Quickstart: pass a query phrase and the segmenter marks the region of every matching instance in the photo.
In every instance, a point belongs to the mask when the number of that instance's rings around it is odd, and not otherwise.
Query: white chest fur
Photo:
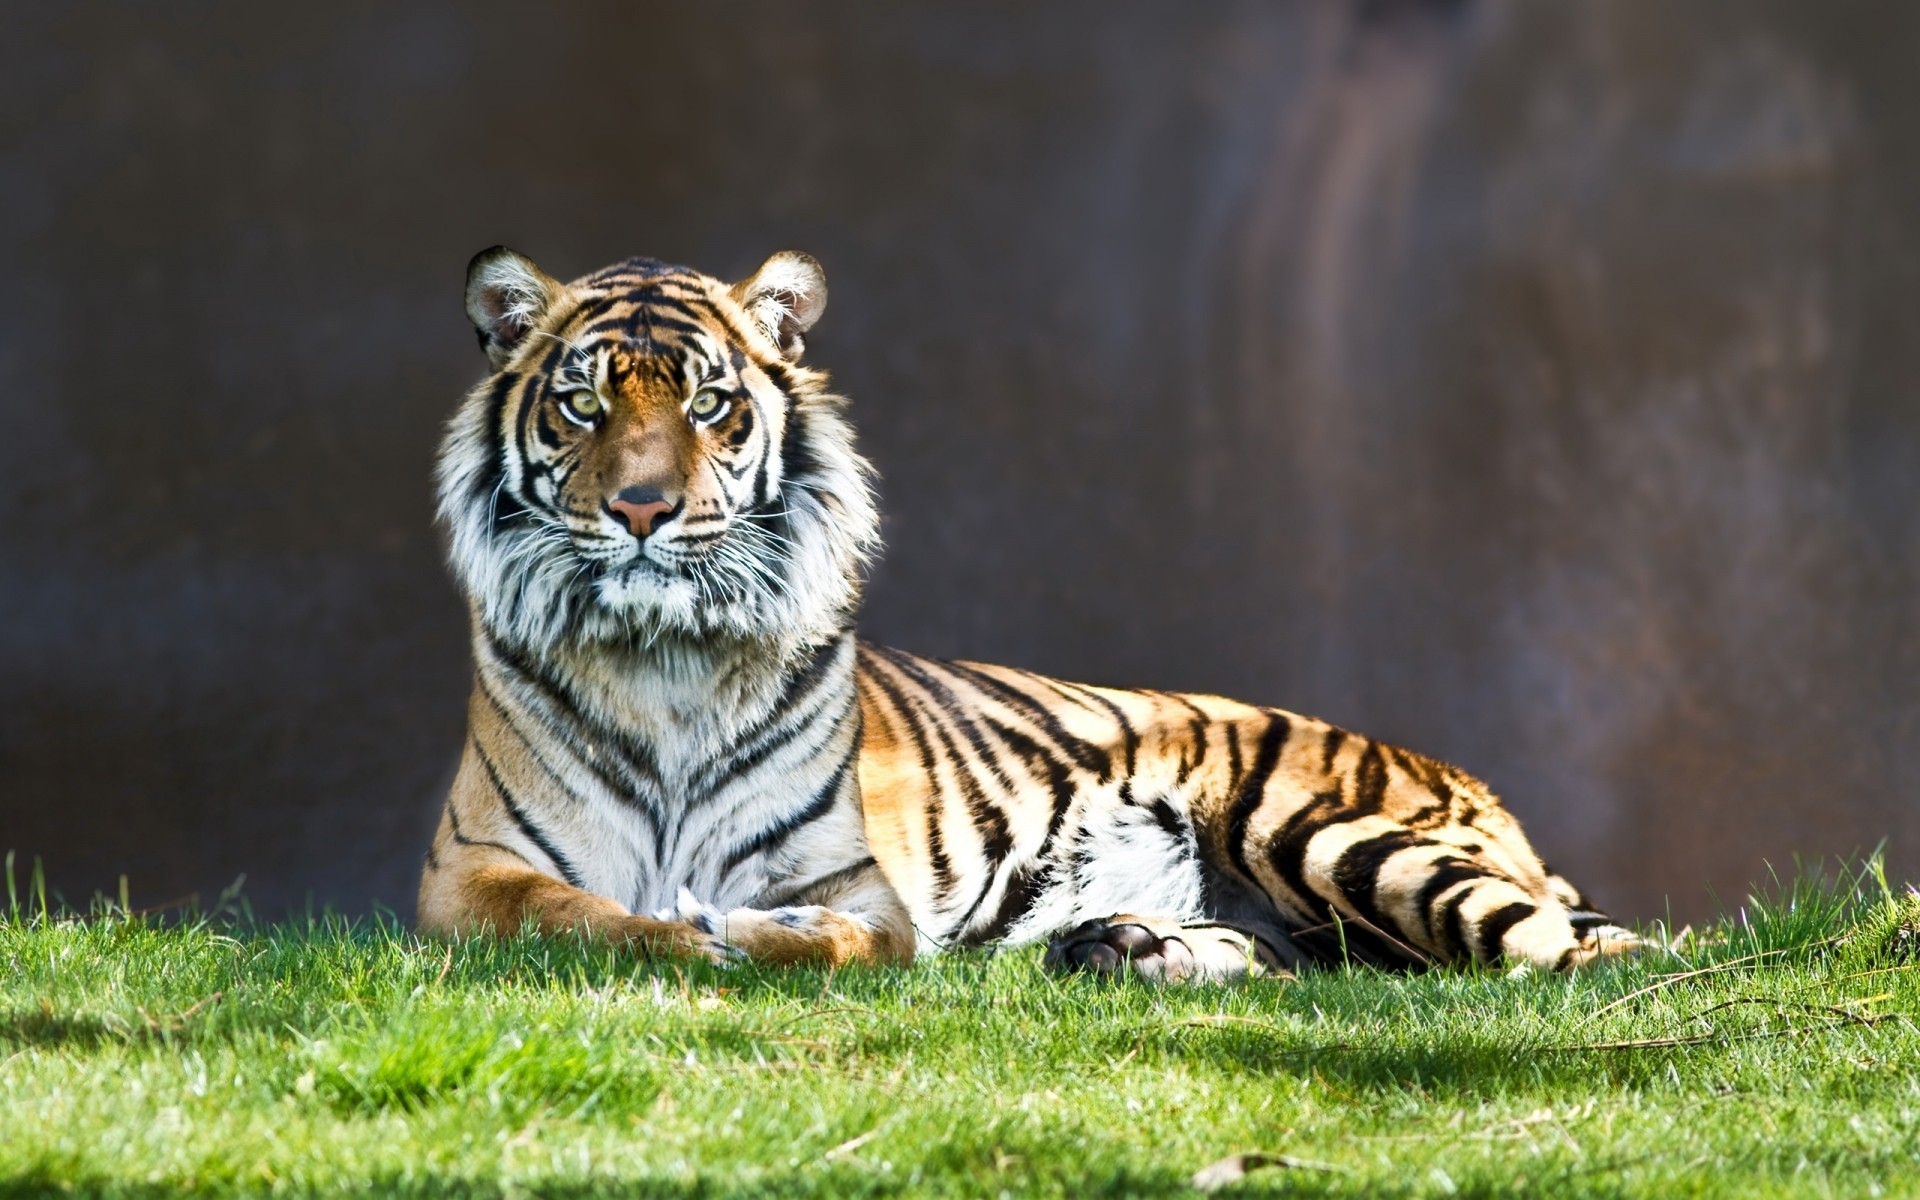
[[[526,740],[549,785],[523,802],[537,806],[537,821],[582,886],[643,913],[672,905],[683,888],[718,908],[750,905],[801,866],[791,855],[755,850],[757,837],[843,788],[844,765],[856,748],[851,637],[812,651],[769,658],[766,646],[728,653],[685,645],[553,656],[538,678],[485,646],[476,647],[484,681],[506,696],[501,708]],[[859,841],[856,805],[844,837]]]

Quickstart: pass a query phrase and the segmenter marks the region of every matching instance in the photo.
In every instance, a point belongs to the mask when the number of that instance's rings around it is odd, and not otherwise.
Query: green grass
[[[1573,978],[1453,971],[1408,976],[1326,969],[1295,982],[1169,990],[1047,977],[1033,951],[927,961],[907,971],[725,969],[644,963],[566,941],[424,943],[391,922],[142,921],[101,905],[87,918],[42,913],[36,900],[0,916],[0,1195],[325,1194],[537,1196],[1191,1195],[1194,1172],[1236,1151],[1291,1156],[1220,1193],[1385,1196],[1599,1195],[1610,1196],[1920,1195],[1920,900],[1886,890],[1871,867],[1841,882],[1801,881],[1667,953]]]

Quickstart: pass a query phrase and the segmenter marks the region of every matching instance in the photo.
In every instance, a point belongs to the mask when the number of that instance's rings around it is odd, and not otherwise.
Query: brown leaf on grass
[[[152,1014],[142,1006],[136,1005],[135,1010],[146,1024],[146,1034],[164,1038],[184,1031],[191,1020],[207,1008],[220,1002],[224,998],[225,990],[217,991],[176,1014]]]
[[[1261,1152],[1246,1152],[1229,1156],[1200,1169],[1191,1179],[1191,1186],[1202,1191],[1215,1191],[1242,1180],[1253,1170],[1270,1167],[1330,1171],[1340,1169],[1331,1164],[1320,1163],[1288,1156]]]

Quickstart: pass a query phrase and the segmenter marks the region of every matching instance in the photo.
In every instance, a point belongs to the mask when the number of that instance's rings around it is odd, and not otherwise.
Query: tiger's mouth
[[[600,573],[618,577],[652,574],[665,579],[687,578],[698,573],[703,561],[712,555],[706,546],[688,548],[666,545],[654,546],[640,545],[618,558],[601,559]]]
[[[690,545],[671,543],[641,544],[616,555],[591,540],[575,547],[582,583],[598,592],[603,602],[618,607],[629,607],[641,592],[656,588],[668,591],[690,586],[697,601],[712,603],[731,602],[786,590],[782,561],[756,553],[750,538],[738,537],[731,531]]]

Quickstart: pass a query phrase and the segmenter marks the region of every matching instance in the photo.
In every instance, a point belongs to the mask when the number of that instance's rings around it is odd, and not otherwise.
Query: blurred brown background
[[[1920,293],[1920,6],[1835,0],[1436,0],[1215,4],[588,4],[486,7],[422,5],[7,5],[0,78],[0,847],[45,858],[53,885],[76,900],[128,873],[136,905],[217,890],[242,871],[261,912],[314,902],[410,911],[415,869],[461,737],[467,666],[463,610],[442,568],[428,476],[439,425],[483,365],[461,314],[462,269],[474,250],[504,240],[564,276],[639,252],[738,277],[776,247],[806,248],[827,264],[834,306],[809,346],[850,395],[883,480],[890,550],[872,586],[868,633],[919,651],[1006,661],[1093,681],[1215,690],[1304,710],[1461,762],[1502,790],[1550,858],[1625,916],[1700,916],[1792,858],[1888,846],[1897,873],[1920,870],[1920,342],[1909,329]]]

